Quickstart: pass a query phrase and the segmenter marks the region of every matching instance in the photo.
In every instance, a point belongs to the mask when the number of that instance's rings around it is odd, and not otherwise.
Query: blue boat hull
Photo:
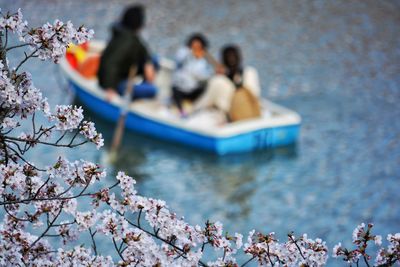
[[[149,119],[132,112],[129,112],[126,119],[126,127],[131,130],[153,137],[182,144],[221,155],[236,153],[240,153],[286,145],[294,143],[299,135],[300,125],[293,125],[269,128],[262,129],[228,137],[212,137],[196,133],[155,121]],[[109,121],[116,122],[120,115],[120,109],[117,107],[106,102],[85,90],[71,80],[69,82],[76,95],[90,110]]]

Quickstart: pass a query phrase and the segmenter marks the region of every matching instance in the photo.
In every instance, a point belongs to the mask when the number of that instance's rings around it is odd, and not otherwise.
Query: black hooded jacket
[[[130,67],[136,64],[137,68],[137,74],[143,74],[144,68],[144,64],[150,60],[150,57],[147,49],[144,43],[136,33],[119,25],[115,25],[113,28],[113,35],[111,40],[103,52],[101,57],[99,69],[97,74],[101,88],[112,88],[116,89],[120,82],[127,79]]]

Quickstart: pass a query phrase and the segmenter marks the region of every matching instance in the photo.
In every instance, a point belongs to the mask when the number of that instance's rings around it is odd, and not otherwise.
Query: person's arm
[[[182,47],[178,49],[175,55],[175,57],[174,59],[177,66],[177,69],[180,69],[183,65],[187,58],[190,53],[190,50],[186,47]]]
[[[154,66],[151,62],[146,62],[144,68],[144,77],[147,82],[152,83],[154,82],[156,74]]]
[[[118,94],[116,89],[109,87],[111,88],[106,88],[105,90],[106,96],[105,96],[107,101],[111,101],[113,99],[117,96],[120,94]]]
[[[142,66],[138,66],[138,68],[144,67],[143,68],[143,77],[145,81],[150,83],[154,83],[156,75],[156,69],[152,61],[152,54],[147,45],[145,41],[143,40],[138,36],[137,37],[134,42],[135,52],[135,60],[137,64],[145,64]]]
[[[204,60],[204,64],[200,65],[196,65],[196,68],[192,69],[191,75],[195,80],[200,82],[207,81],[212,76],[214,71],[212,67],[208,62]]]
[[[256,69],[252,67],[246,67],[243,76],[243,86],[247,88],[252,92],[254,96],[259,97],[261,92],[259,78],[258,73]]]

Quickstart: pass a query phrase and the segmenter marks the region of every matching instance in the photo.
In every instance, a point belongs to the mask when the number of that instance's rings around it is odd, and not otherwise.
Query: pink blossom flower
[[[55,114],[51,118],[56,121],[56,129],[61,130],[72,130],[78,128],[79,125],[83,119],[83,109],[80,107],[69,105],[57,105]]]

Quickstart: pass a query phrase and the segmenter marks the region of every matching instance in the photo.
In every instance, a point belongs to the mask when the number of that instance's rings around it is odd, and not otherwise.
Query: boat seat
[[[156,110],[162,107],[163,105],[159,100],[155,99],[137,99],[131,103],[131,107],[141,109],[145,109]]]

